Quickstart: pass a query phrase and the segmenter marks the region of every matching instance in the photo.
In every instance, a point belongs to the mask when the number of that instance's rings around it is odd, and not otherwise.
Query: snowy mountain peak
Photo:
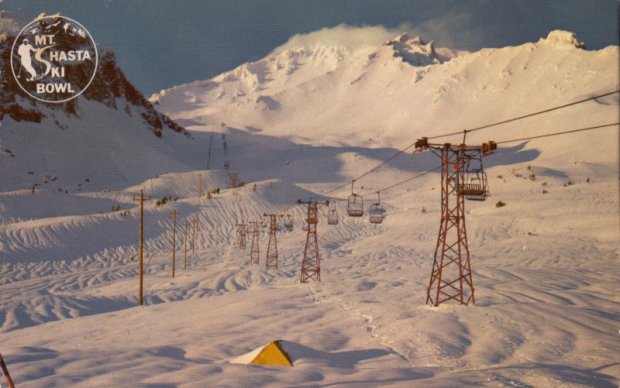
[[[585,49],[585,43],[577,39],[577,37],[575,33],[569,31],[559,30],[552,30],[546,38],[541,38],[538,43],[547,44],[552,44],[558,47],[574,48]]]
[[[432,64],[440,64],[450,59],[454,56],[447,52],[444,54],[438,54],[435,48],[433,41],[427,43],[418,35],[412,37],[406,32],[399,34],[396,38],[387,41],[384,45],[392,47],[394,57],[399,58],[413,66],[424,66]]]
[[[410,44],[425,45],[426,45],[422,38],[418,35],[411,37],[410,33],[404,32],[403,32],[396,37],[387,41],[385,44],[388,45],[393,45],[397,43],[405,43],[409,42]]]

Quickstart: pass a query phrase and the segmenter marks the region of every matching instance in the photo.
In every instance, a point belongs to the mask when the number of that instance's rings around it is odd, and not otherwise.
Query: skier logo
[[[27,81],[32,81],[37,78],[37,74],[35,70],[32,66],[31,57],[31,52],[36,52],[36,50],[29,44],[28,39],[24,39],[22,44],[18,47],[18,54],[21,58],[20,69],[22,68],[26,70],[31,76]]]
[[[23,91],[37,100],[50,103],[61,103],[77,97],[87,89],[96,74],[98,56],[95,44],[90,34],[81,24],[74,20],[58,15],[39,17],[23,28],[17,36],[13,44],[11,54],[11,68],[15,79]]]

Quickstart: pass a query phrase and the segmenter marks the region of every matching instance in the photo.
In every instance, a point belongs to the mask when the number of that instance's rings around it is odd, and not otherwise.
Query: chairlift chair
[[[355,181],[352,181],[352,194],[349,196],[348,201],[347,212],[350,217],[362,217],[364,213],[364,209],[363,198],[361,195],[355,194],[353,190],[353,186]]]
[[[468,160],[464,173],[464,181],[459,188],[459,194],[463,195],[468,200],[484,201],[489,196],[487,176],[482,164],[482,155]]]
[[[286,231],[293,231],[294,227],[293,220],[291,216],[290,215],[286,215],[283,222],[284,227],[288,230]]]
[[[375,203],[370,206],[369,211],[369,222],[371,223],[378,224],[382,223],[385,217],[385,210],[381,204],[380,199],[380,194],[381,193],[377,192],[378,196],[378,202]]]
[[[337,225],[339,221],[338,216],[334,202],[330,202],[329,209],[327,217],[328,223],[328,225]]]

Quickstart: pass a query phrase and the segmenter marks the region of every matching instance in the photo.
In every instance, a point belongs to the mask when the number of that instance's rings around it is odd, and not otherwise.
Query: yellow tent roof
[[[273,341],[266,345],[246,354],[231,360],[232,363],[277,366],[293,366],[292,362],[286,352],[283,350],[278,341]]]

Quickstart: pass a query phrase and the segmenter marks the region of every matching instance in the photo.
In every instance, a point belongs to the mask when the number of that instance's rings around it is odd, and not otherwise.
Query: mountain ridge
[[[557,30],[536,42],[500,48],[487,48],[471,53],[435,47],[419,38],[402,34],[377,46],[351,51],[343,47],[319,45],[313,50],[306,46],[275,51],[264,58],[241,66],[210,79],[176,86],[164,90],[150,99],[171,117],[190,123],[193,131],[220,131],[220,122],[236,128],[318,144],[344,144],[374,147],[408,144],[418,136],[428,136],[461,128],[472,127],[523,114],[536,110],[618,88],[618,45],[595,51],[587,51],[574,33]],[[515,123],[514,133],[529,135],[548,126],[527,127],[531,123]],[[595,108],[601,117],[617,117],[617,102],[608,109]],[[570,124],[592,124],[582,116]],[[575,107],[577,115],[583,107]],[[403,59],[404,52],[412,57]]]

